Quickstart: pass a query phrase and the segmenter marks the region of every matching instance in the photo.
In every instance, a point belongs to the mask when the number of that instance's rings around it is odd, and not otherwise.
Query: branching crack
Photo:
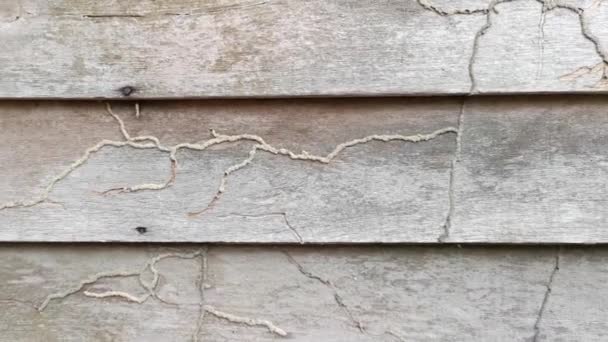
[[[486,22],[477,32],[474,38],[473,42],[473,46],[472,53],[469,60],[468,67],[469,77],[470,81],[470,85],[469,94],[474,94],[477,90],[477,84],[475,76],[474,68],[474,64],[478,53],[479,47],[479,43],[480,39],[487,31],[492,25],[492,13],[498,13],[495,7],[499,4],[513,1],[515,0],[493,0],[489,5],[488,9],[486,13]]]
[[[590,73],[601,72],[600,78],[593,87],[601,87],[608,86],[608,53],[602,50],[599,37],[592,33],[585,15],[593,7],[599,6],[600,2],[595,2],[588,8],[583,8],[568,4],[560,3],[554,0],[535,0],[543,4],[543,8],[547,11],[550,11],[554,9],[564,9],[576,14],[579,20],[582,34],[585,38],[593,44],[597,54],[603,61],[591,67],[586,66],[579,68],[573,72],[560,77],[559,80],[566,80],[570,81]]]
[[[555,9],[565,9],[577,15],[580,23],[582,36],[593,44],[597,54],[602,60],[599,67],[602,71],[601,77],[594,87],[603,87],[608,86],[608,52],[601,50],[601,43],[599,38],[591,32],[589,25],[585,17],[586,9],[568,4],[560,3],[555,0],[533,0],[542,4],[542,10],[539,25],[539,53],[540,57],[539,67],[537,73],[537,79],[541,77],[543,66],[544,42],[544,26],[547,13]],[[475,94],[478,90],[475,76],[474,65],[478,54],[480,38],[492,27],[492,13],[498,13],[496,6],[500,4],[516,1],[517,0],[492,0],[486,8],[463,9],[449,10],[433,5],[430,0],[417,0],[417,3],[424,9],[435,13],[442,16],[478,14],[485,14],[487,20],[476,33],[473,40],[473,46],[471,55],[468,64],[468,71],[470,83],[469,95]],[[583,67],[570,74],[565,75],[559,78],[561,80],[570,80],[575,79],[592,70],[595,71],[597,66],[591,67]],[[596,1],[591,7],[599,6],[600,1]],[[578,75],[573,78],[571,74]]]
[[[169,258],[191,259],[201,256],[202,250],[197,252],[184,254],[182,253],[167,253],[158,255],[149,260],[140,271],[113,271],[94,274],[82,280],[75,286],[64,291],[48,295],[38,307],[38,311],[41,312],[54,300],[64,299],[73,294],[80,292],[86,287],[93,284],[102,279],[110,278],[138,277],[139,285],[148,292],[140,297],[125,292],[112,290],[104,292],[94,292],[86,290],[82,292],[85,296],[93,298],[121,298],[130,302],[143,303],[152,297],[166,304],[174,304],[163,299],[158,295],[157,290],[160,274],[156,268],[156,264],[161,260]],[[144,278],[144,274],[148,271],[152,273],[152,280],[148,283]]]
[[[338,144],[330,153],[324,156],[311,154],[305,151],[298,153],[286,149],[273,146],[267,143],[262,137],[251,134],[227,135],[217,133],[211,129],[212,138],[199,143],[179,143],[170,147],[164,146],[156,136],[138,136],[132,137],[127,130],[123,120],[113,111],[110,105],[106,103],[106,110],[117,122],[124,141],[109,140],[105,139],[85,151],[84,155],[73,163],[50,182],[41,195],[28,200],[4,203],[0,206],[0,210],[15,208],[31,207],[47,201],[55,186],[78,168],[87,162],[91,156],[106,146],[119,147],[130,147],[138,149],[155,149],[161,152],[169,154],[171,165],[170,175],[165,182],[156,184],[152,183],[143,184],[106,190],[101,192],[102,194],[145,191],[145,190],[158,191],[168,188],[176,181],[179,165],[177,158],[177,154],[180,150],[185,149],[196,151],[203,151],[212,146],[220,144],[247,141],[255,143],[247,158],[225,170],[215,195],[204,209],[189,213],[190,216],[196,216],[210,209],[220,198],[225,189],[228,177],[233,173],[245,167],[251,163],[259,150],[275,155],[288,157],[293,160],[316,162],[324,164],[329,163],[347,148],[373,141],[389,142],[398,141],[413,143],[428,141],[449,133],[457,134],[457,129],[453,127],[446,127],[427,134],[404,135],[396,134],[385,135],[375,134]],[[136,106],[136,117],[139,112],[139,106]]]
[[[534,334],[532,340],[533,342],[537,342],[540,335],[540,325],[543,319],[543,316],[547,306],[552,290],[553,284],[555,277],[559,270],[560,266],[560,255],[561,249],[558,249],[555,257],[555,261],[548,282],[547,280],[546,289],[543,298],[536,320],[534,324]]]
[[[442,16],[447,16],[463,14],[484,14],[486,17],[486,22],[476,33],[473,40],[472,52],[468,62],[468,72],[470,84],[469,95],[473,94],[477,91],[477,87],[474,69],[474,65],[478,52],[480,39],[492,25],[492,13],[498,13],[495,7],[499,4],[513,1],[515,0],[492,0],[489,4],[487,8],[461,9],[450,11],[441,8],[433,5],[427,0],[417,0],[418,4],[426,10],[428,10]]]
[[[280,328],[268,320],[239,316],[221,311],[210,305],[206,305],[204,292],[207,276],[207,255],[208,249],[206,246],[192,253],[168,253],[160,254],[150,259],[140,271],[113,271],[94,274],[81,281],[75,286],[64,291],[48,295],[36,309],[40,312],[44,311],[53,300],[64,299],[71,295],[82,291],[85,296],[96,299],[117,298],[130,302],[141,304],[152,298],[156,299],[164,304],[179,305],[168,301],[160,297],[157,291],[160,275],[156,267],[159,261],[170,258],[189,259],[201,258],[200,274],[197,283],[199,294],[199,314],[192,337],[193,341],[198,342],[206,313],[234,323],[252,326],[262,326],[267,328],[270,332],[283,337],[288,335],[286,331]],[[84,289],[104,278],[118,278],[120,277],[138,277],[140,286],[148,292],[142,296],[137,296],[127,292],[112,290],[101,292],[95,292]],[[148,271],[152,273],[152,280],[148,282],[142,277]],[[11,302],[26,303],[22,301],[10,300]]]
[[[245,167],[251,163],[255,157],[258,150],[264,151],[274,155],[285,156],[293,160],[297,160],[317,162],[324,164],[328,164],[343,151],[350,147],[374,141],[388,142],[393,141],[397,141],[410,142],[414,143],[431,140],[441,135],[449,133],[453,133],[457,134],[457,129],[453,127],[447,127],[435,131],[429,134],[419,134],[407,136],[397,134],[391,135],[380,135],[376,134],[353,140],[337,145],[332,152],[325,156],[313,155],[305,151],[298,153],[282,148],[278,148],[268,144],[260,137],[256,135],[246,134],[236,135],[230,136],[218,134],[212,130],[212,134],[215,139],[220,139],[228,141],[234,141],[245,140],[257,142],[250,151],[246,159],[232,166],[225,170],[221,179],[216,193],[210,202],[202,209],[198,211],[187,213],[191,217],[199,215],[211,209],[215,203],[219,200],[225,189],[228,177],[233,173]]]
[[[334,299],[336,303],[344,312],[354,327],[358,329],[358,330],[365,335],[366,331],[361,321],[356,318],[350,309],[345,303],[334,284],[330,280],[326,279],[314,274],[306,269],[287,251],[283,250],[283,254],[287,257],[288,261],[293,264],[297,268],[300,273],[306,277],[319,282],[330,289],[333,293]]]
[[[588,74],[603,73],[602,78],[608,78],[606,75],[606,71],[608,68],[604,62],[600,62],[592,66],[584,66],[577,69],[569,73],[560,76],[559,81],[573,81]]]

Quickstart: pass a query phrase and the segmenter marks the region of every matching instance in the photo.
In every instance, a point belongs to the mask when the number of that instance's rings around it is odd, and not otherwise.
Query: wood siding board
[[[4,4],[0,8],[0,98],[90,99],[95,98],[176,98],[380,95],[547,93],[554,92],[606,93],[608,6],[605,2],[560,1],[545,7],[538,1],[499,1],[490,9],[490,1],[358,1],[232,1],[124,1],[120,3],[88,0],[54,1],[29,0]]]
[[[183,150],[177,153],[177,171],[174,183],[165,189],[123,193],[116,191],[103,194],[109,189],[147,184],[163,184],[171,174],[170,154],[153,149],[104,147],[55,184],[43,202],[24,207],[11,207],[9,202],[26,203],[46,194],[49,184],[88,149],[104,139],[122,140],[118,123],[106,112],[102,103],[70,103],[37,106],[33,103],[5,103],[0,113],[6,132],[2,164],[2,203],[10,205],[0,211],[1,241],[127,241],[274,242],[434,242],[441,233],[447,213],[449,178],[455,147],[459,99],[440,99],[429,102],[423,99],[344,99],[340,100],[218,101],[199,103],[144,103],[140,119],[133,116],[133,105],[115,106],[114,111],[124,118],[125,126],[132,136],[155,135],[167,146],[209,139],[211,127],[221,134],[256,134],[275,147],[325,156],[339,144],[375,134],[399,134],[416,136],[451,127],[455,129],[431,140],[416,143],[400,141],[366,143],[347,148],[328,164],[291,158],[258,151],[250,164],[226,177],[225,191],[217,196],[224,171],[245,161],[256,143],[248,141],[218,145],[204,151]],[[147,227],[147,233],[139,234],[136,227]],[[209,207],[206,211],[194,216],[189,214]],[[85,133],[88,126],[94,133]]]
[[[4,281],[0,283],[0,325],[4,338],[13,341],[47,340],[52,341],[112,340],[131,341],[197,340],[192,337],[198,331],[199,341],[254,340],[264,341],[282,340],[263,326],[248,326],[219,318],[208,312],[200,319],[200,309],[205,307],[243,318],[266,320],[286,332],[289,341],[331,341],[530,340],[536,335],[538,340],[601,340],[607,326],[602,318],[605,294],[606,248],[500,247],[423,247],[401,246],[351,247],[270,247],[186,246],[64,245],[3,245],[0,249],[0,275]],[[152,259],[167,252],[174,255],[155,264],[161,278],[155,292],[167,303],[152,298],[141,304],[121,298],[88,298],[84,292],[120,291],[137,297],[146,294],[136,276],[100,279],[65,297],[55,298],[41,311],[36,310],[47,296],[79,288],[81,282],[101,273],[121,271],[141,272]],[[180,258],[176,255],[191,256],[199,250],[204,257]],[[152,278],[150,271],[144,271],[144,282]]]
[[[348,147],[328,163],[294,159],[252,148],[260,143],[251,140],[215,145],[204,151],[181,150],[176,155],[177,164],[174,181],[164,188],[173,171],[169,152],[152,148],[104,147],[52,186],[43,201],[27,207],[13,207],[9,204],[40,199],[53,179],[69,168],[84,152],[104,139],[123,141],[117,121],[107,113],[102,102],[4,102],[0,107],[0,122],[5,132],[0,150],[0,202],[5,208],[0,210],[0,241],[78,241],[292,243],[606,243],[606,210],[606,110],[608,98],[595,96],[535,97],[439,98],[410,98],[188,101],[140,103],[141,117],[135,117],[132,103],[114,104],[114,111],[122,119],[131,139],[140,136],[158,136],[164,148],[186,142],[193,143],[211,139],[210,128],[220,134],[262,136],[266,144],[303,154],[299,157],[326,156],[339,144],[375,134],[418,135],[449,129],[431,140],[414,143],[401,141],[383,142],[373,141]],[[116,189],[140,186],[149,190],[122,193]]]
[[[466,104],[463,117],[461,150],[455,172],[455,208],[452,219],[451,236],[455,241],[521,243],[529,242],[552,243],[596,243],[607,241],[605,228],[608,218],[603,208],[606,200],[607,178],[605,142],[607,138],[606,98],[585,97],[571,104],[568,98],[551,97],[535,100],[524,98],[510,98],[504,105],[481,99]]]

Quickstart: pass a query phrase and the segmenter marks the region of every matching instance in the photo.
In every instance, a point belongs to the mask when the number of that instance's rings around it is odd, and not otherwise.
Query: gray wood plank
[[[0,155],[0,241],[126,241],[318,243],[333,242],[434,242],[444,231],[443,226],[448,213],[451,164],[455,152],[459,99],[395,99],[291,100],[183,102],[149,102],[142,104],[140,118],[134,116],[132,104],[116,105],[111,116],[102,103],[4,102],[0,104],[0,123],[4,131]],[[239,138],[201,150],[205,140],[215,142],[208,129]],[[175,153],[175,174],[172,178],[171,145],[198,143]],[[161,145],[155,146],[152,140],[138,140],[138,136],[158,137]],[[332,150],[344,143],[353,145],[332,156]],[[397,140],[363,142],[364,137]],[[129,139],[121,135],[120,123],[124,123]],[[286,155],[286,151],[273,149],[287,149],[301,155]]]
[[[0,150],[0,241],[95,241],[281,243],[607,243],[606,226],[608,219],[604,205],[608,198],[606,138],[608,98],[594,96],[544,97],[493,97],[460,99],[456,98],[428,99],[421,98],[191,101],[187,102],[142,102],[139,118],[135,116],[133,104],[123,103],[114,106],[115,118],[107,113],[103,103],[83,102],[3,102],[0,106],[0,124],[4,130]],[[368,141],[363,137],[410,139],[423,141]],[[233,140],[207,147],[201,141],[218,142],[222,139]],[[171,151],[176,146],[189,146],[176,152],[172,164]],[[332,154],[336,147],[357,143]],[[122,122],[129,139],[120,132]],[[208,130],[216,129],[216,139]],[[160,138],[158,147],[152,137]]]
[[[462,0],[356,1],[245,1],[159,0],[155,1],[23,0],[4,2],[0,7],[0,98],[178,98],[361,95],[467,94],[575,92],[606,93],[608,61],[608,3],[598,1],[516,1]]]
[[[608,327],[604,318],[603,310],[606,306],[605,288],[607,272],[606,261],[608,256],[606,248],[601,247],[587,249],[571,250],[566,249],[560,253],[559,264],[559,269],[555,272],[551,286],[551,292],[547,299],[543,316],[539,324],[538,341],[571,341],[579,339],[588,340],[600,340]]]
[[[608,239],[608,215],[605,209],[608,191],[608,154],[605,147],[608,137],[608,97],[554,97],[530,98],[520,97],[497,102],[491,99],[479,99],[465,103],[461,129],[461,146],[454,174],[453,214],[451,218],[450,236],[446,241],[517,243],[535,242],[548,243],[605,243]]]
[[[284,339],[280,334],[271,332],[268,327],[287,334],[286,339],[292,341],[445,341],[529,340],[546,341],[577,340],[593,341],[602,339],[605,331],[604,313],[606,248],[557,249],[552,247],[515,248],[511,247],[423,247],[401,246],[363,247],[234,247],[208,246],[32,245],[1,245],[0,253],[0,328],[4,339],[12,341],[238,341],[243,340],[272,341]],[[145,285],[154,279],[150,264],[157,270],[160,279],[152,292],[157,295],[140,304],[128,298],[145,296],[147,292],[137,280],[140,272]],[[96,278],[119,271],[136,275],[131,277]],[[93,296],[112,292],[121,296],[98,298]],[[53,299],[41,310],[41,305],[50,295]],[[235,321],[249,319],[253,327]]]

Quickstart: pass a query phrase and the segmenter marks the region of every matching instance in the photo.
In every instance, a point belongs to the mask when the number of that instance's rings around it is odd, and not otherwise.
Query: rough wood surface
[[[560,97],[419,99],[413,98],[141,102],[137,118],[133,104],[119,103],[108,113],[103,102],[1,102],[0,121],[3,133],[0,149],[0,241],[84,241],[290,243],[450,242],[455,243],[608,243],[606,201],[608,197],[608,153],[605,148],[608,140],[608,98],[580,96]],[[368,141],[365,136],[395,141]]]
[[[608,89],[608,2],[595,0],[499,1],[482,0],[322,1],[146,0],[111,1],[73,0],[19,0],[0,3],[0,98],[143,98],[309,96],[338,95],[439,94],[561,92],[605,93]]]
[[[184,247],[134,246],[4,245],[0,251],[0,330],[6,341],[277,341],[446,341],[598,341],[604,338],[607,326],[603,316],[606,294],[605,278],[608,256],[606,248],[558,249],[550,247],[510,248],[448,247],[284,247]],[[150,293],[139,283],[150,284],[154,278],[150,265],[157,271],[159,280],[143,304],[133,300]],[[101,274],[114,274],[120,272],[135,276],[97,279]],[[112,293],[113,297],[97,298]]]
[[[118,121],[107,113],[103,103],[1,103],[0,118],[4,133],[0,151],[0,241],[91,241],[308,242],[435,241],[441,233],[449,205],[448,194],[451,164],[455,149],[459,100],[380,99],[227,101],[141,104],[139,119],[134,115],[133,105],[114,106]],[[264,139],[266,146],[289,149],[305,158],[328,155],[341,143],[375,135],[400,134],[418,139],[418,133],[429,134],[446,129],[444,133],[426,141],[371,141],[346,148],[330,161],[299,160],[294,156],[278,155],[262,150],[259,137]],[[215,129],[218,134],[228,134],[251,139],[214,145],[205,150],[191,145],[175,153],[175,179],[164,188],[172,173],[170,146],[213,139],[209,129]],[[144,135],[159,137],[163,148],[152,148],[151,140],[141,141],[135,137]],[[89,154],[85,153],[104,139],[117,141]],[[121,135],[119,122],[123,121],[130,140]],[[136,147],[112,147],[126,142]],[[75,167],[74,160],[83,161],[87,161]]]
[[[608,142],[608,97],[583,97],[509,98],[500,103],[487,98],[466,102],[461,127],[461,145],[454,173],[453,210],[450,235],[453,241],[524,243],[528,242],[571,243],[608,243],[608,231],[604,228],[608,222],[608,212],[604,209],[608,196],[608,154],[605,147]]]

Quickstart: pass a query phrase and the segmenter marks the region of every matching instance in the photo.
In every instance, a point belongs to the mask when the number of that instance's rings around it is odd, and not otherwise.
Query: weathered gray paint
[[[583,0],[534,1],[444,0],[368,1],[248,1],[158,0],[154,1],[22,0],[0,3],[0,98],[152,98],[338,95],[437,94],[563,92],[605,93],[608,89],[606,74],[608,58],[608,3],[600,1]]]
[[[134,116],[132,104],[114,105],[114,111],[122,118],[132,143],[141,135],[158,137],[164,147],[210,139],[209,128],[229,135],[254,134],[273,146],[325,156],[341,143],[376,134],[424,134],[450,127],[454,129],[425,142],[369,142],[346,148],[327,164],[309,160],[299,160],[258,150],[249,164],[229,174],[222,195],[215,199],[225,170],[246,160],[257,143],[250,140],[216,145],[204,151],[179,150],[175,180],[167,189],[102,193],[107,189],[164,183],[172,175],[169,154],[153,148],[103,147],[53,186],[46,201],[31,206],[0,209],[0,241],[77,241],[315,243],[406,242],[573,243],[607,243],[605,228],[608,218],[604,205],[607,199],[607,118],[608,98],[583,96],[466,98],[437,99],[393,98],[378,99],[256,100],[141,103],[141,117]],[[123,141],[118,122],[106,112],[103,103],[3,102],[0,106],[0,123],[4,129],[0,151],[0,205],[25,203],[44,195],[46,187],[88,149],[104,139]],[[209,207],[206,211],[193,216],[188,214]],[[144,235],[136,227],[146,227]]]
[[[187,246],[179,247],[100,245],[5,245],[0,248],[0,329],[6,341],[190,341],[198,327],[200,341],[282,340],[263,326],[248,326],[221,319],[207,312],[200,321],[200,309],[210,307],[238,317],[266,320],[288,333],[287,341],[530,341],[537,334],[537,341],[602,340],[607,326],[603,318],[607,248],[563,249],[548,247],[513,248],[380,246],[376,247],[211,247]],[[96,274],[120,271],[140,272],[156,255],[167,253],[192,253],[200,250],[201,255],[191,259],[167,258],[156,263],[160,278],[156,293],[164,302],[151,298],[141,305],[119,297],[98,299],[85,296],[85,291],[99,293],[112,290],[135,296],[146,294],[135,277],[103,279],[84,287],[76,293],[52,300],[41,312],[37,310],[47,296],[76,288],[84,280]],[[146,271],[143,278],[150,279],[151,273]]]

